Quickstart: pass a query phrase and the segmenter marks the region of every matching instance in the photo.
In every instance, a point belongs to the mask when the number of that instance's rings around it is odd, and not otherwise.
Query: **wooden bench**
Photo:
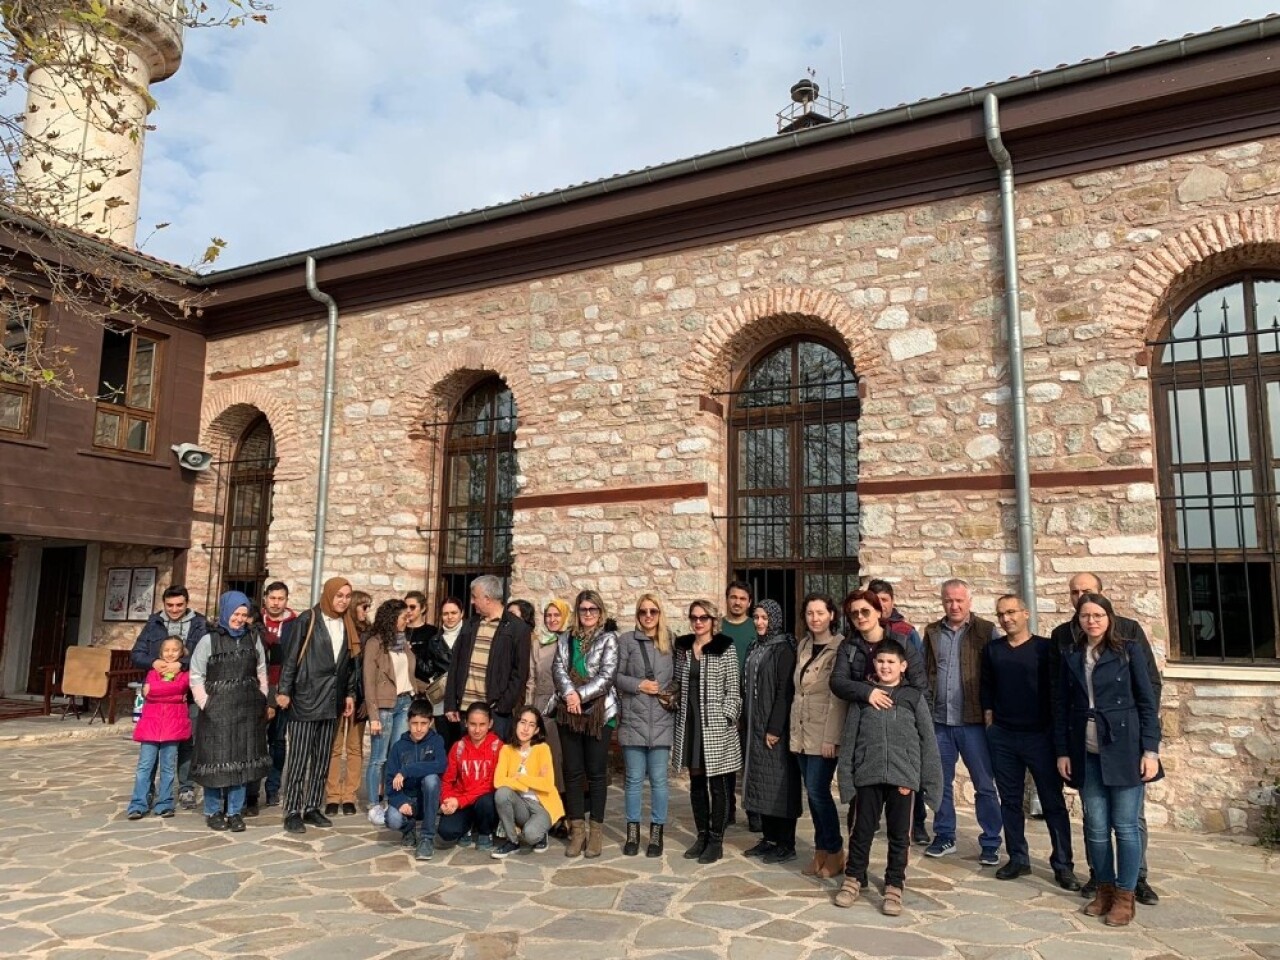
[[[76,704],[77,697],[94,702],[94,711],[89,723],[99,717],[109,724],[116,723],[118,701],[125,692],[132,696],[131,684],[145,681],[146,671],[133,666],[130,651],[88,647],[70,647],[63,665],[47,665],[41,668],[44,681],[43,715],[51,716],[53,697],[69,697],[63,713],[72,712],[79,718],[80,710]],[[70,689],[66,687],[70,676]]]

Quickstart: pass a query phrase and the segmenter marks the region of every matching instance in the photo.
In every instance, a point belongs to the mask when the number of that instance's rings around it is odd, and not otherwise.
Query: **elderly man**
[[[513,712],[522,702],[528,678],[531,629],[522,619],[509,613],[505,608],[503,583],[497,576],[485,575],[473,580],[470,587],[471,602],[476,614],[463,627],[452,649],[449,672],[444,698],[446,719],[460,724],[463,707],[478,702],[487,704],[493,712],[493,732],[505,741],[510,732]]]
[[[1115,622],[1115,631],[1122,638],[1136,641],[1147,665],[1153,690],[1158,704],[1162,693],[1162,680],[1153,649],[1143,627],[1135,620],[1117,615]],[[1134,893],[1136,901],[1152,907],[1159,903],[1159,896],[1148,883],[1147,853],[1148,829],[1144,813],[1140,812],[1139,823],[1142,857],[1139,875]],[[1071,577],[1068,586],[1071,605],[1073,612],[1083,595],[1090,594],[1104,595],[1102,580],[1095,573],[1083,572]],[[1079,641],[1074,624],[1074,618],[1070,618],[1052,631],[1051,639],[1062,654],[1071,650]],[[1081,895],[1091,899],[1096,892],[1096,883],[1091,863],[1089,880],[1081,890]]]
[[[980,691],[982,649],[999,633],[993,623],[971,613],[971,589],[966,582],[957,578],[943,582],[940,594],[945,617],[926,626],[923,639],[926,672],[933,695],[934,725],[943,766],[943,792],[936,809],[933,842],[924,850],[927,856],[940,857],[956,852],[956,819],[953,790],[957,757],[963,759],[976,790],[976,814],[981,829],[979,862],[984,866],[998,866],[1001,837],[1001,817],[983,719]]]

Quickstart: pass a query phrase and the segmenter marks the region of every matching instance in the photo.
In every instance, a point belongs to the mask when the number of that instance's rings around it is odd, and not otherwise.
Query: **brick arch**
[[[220,456],[223,450],[230,455],[250,422],[260,414],[265,415],[273,431],[278,461],[275,475],[277,480],[301,479],[310,472],[311,457],[304,451],[298,433],[294,409],[274,393],[256,385],[239,382],[229,382],[212,385],[206,393],[202,410],[201,443]]]
[[[495,374],[501,377],[513,394],[517,411],[523,422],[528,416],[527,407],[533,407],[534,385],[526,367],[514,362],[513,351],[471,343],[433,352],[431,359],[414,373],[417,381],[429,385],[423,393],[412,395],[406,406],[412,421],[409,425],[409,433],[417,433],[419,423],[442,421],[468,390],[486,377]]]
[[[878,366],[882,359],[880,349],[876,346],[869,318],[851,308],[846,300],[837,293],[799,287],[781,287],[753,296],[709,318],[703,333],[694,345],[685,368],[687,382],[695,385],[699,393],[727,387],[733,366],[749,354],[765,339],[777,335],[808,330],[836,335],[843,343],[854,362],[856,372],[861,376]]]
[[[1126,333],[1143,340],[1159,339],[1164,333],[1168,309],[1192,290],[1216,275],[1261,265],[1280,263],[1280,206],[1243,209],[1218,215],[1200,222],[1166,239],[1134,262],[1123,282],[1109,292],[1104,302],[1104,313],[1115,332]]]

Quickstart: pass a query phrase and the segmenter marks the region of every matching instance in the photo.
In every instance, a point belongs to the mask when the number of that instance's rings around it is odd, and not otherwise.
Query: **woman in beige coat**
[[[839,745],[848,705],[832,693],[829,680],[843,636],[836,631],[839,625],[837,607],[833,598],[825,594],[811,593],[805,597],[802,608],[807,629],[797,648],[794,697],[791,713],[790,747],[799,765],[815,830],[813,861],[801,871],[807,876],[832,877],[841,874],[844,866],[843,841],[838,814],[831,787],[837,763]]]

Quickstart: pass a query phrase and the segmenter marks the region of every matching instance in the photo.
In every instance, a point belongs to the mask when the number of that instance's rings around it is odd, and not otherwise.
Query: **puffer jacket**
[[[631,630],[619,636],[619,663],[616,682],[620,700],[621,720],[618,732],[618,741],[621,746],[646,747],[671,747],[674,740],[675,714],[663,708],[656,696],[639,692],[639,686],[647,677],[641,645],[648,654],[656,682],[660,690],[668,689],[674,677],[674,661],[672,652],[660,653],[655,642],[639,631]]]
[[[924,693],[917,688],[901,685],[892,688],[880,687],[895,701],[891,709],[876,709],[863,701],[851,706],[847,715],[837,769],[841,802],[852,803],[858,787],[885,784],[906,788],[923,795],[926,804],[935,809],[942,790],[942,769],[930,707]]]
[[[742,766],[741,746],[737,726],[742,706],[740,671],[732,638],[724,634],[716,634],[704,648],[700,663],[699,698],[705,771],[708,776],[717,776],[738,771]],[[694,636],[689,634],[676,639],[676,677],[680,682],[681,698],[676,720],[672,764],[678,768],[683,766],[688,723],[689,670]]]
[[[807,633],[799,643],[796,651],[795,694],[791,714],[790,748],[792,752],[816,756],[821,755],[823,743],[840,744],[849,703],[834,695],[831,689],[830,680],[836,661],[838,650],[845,638],[836,633],[815,658],[813,636]]]
[[[618,716],[618,702],[615,684],[619,659],[618,635],[610,620],[601,630],[586,653],[587,681],[580,685],[575,685],[570,676],[571,659],[570,632],[565,630],[558,638],[552,667],[556,696],[547,707],[547,713],[553,713],[560,700],[576,690],[585,713],[589,705],[600,696],[605,696],[604,723],[608,722]]]
[[[877,685],[866,679],[874,654],[872,646],[856,631],[839,645],[830,681],[831,689],[838,697],[851,703],[865,703]],[[928,683],[922,654],[919,650],[907,644],[906,649],[908,669],[905,679],[907,685],[928,693]],[[885,636],[889,636],[891,632],[886,628]]]
[[[147,690],[141,717],[133,730],[133,740],[140,742],[159,743],[185,741],[191,739],[191,725],[187,705],[190,675],[186,670],[176,672],[170,681],[152,668],[146,678]]]

